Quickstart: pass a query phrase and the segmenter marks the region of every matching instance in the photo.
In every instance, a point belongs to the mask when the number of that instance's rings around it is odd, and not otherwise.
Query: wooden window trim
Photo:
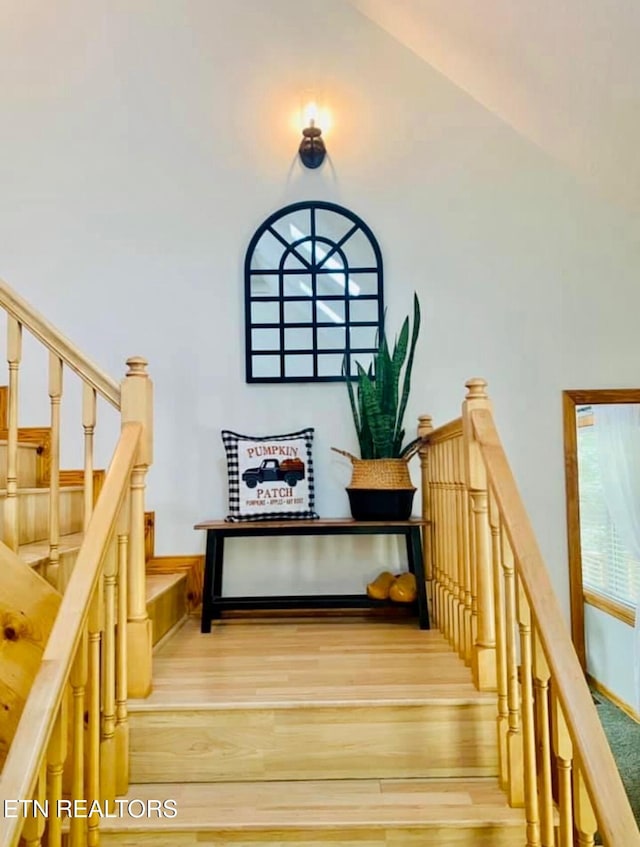
[[[564,440],[566,508],[572,640],[582,667],[586,672],[586,653],[584,623],[584,610],[585,594],[582,573],[582,554],[581,550],[577,450],[576,407],[586,405],[631,403],[640,404],[640,389],[585,389],[562,391],[563,413],[563,434]]]
[[[605,596],[588,590],[584,590],[583,595],[584,602],[618,619],[632,627],[635,626],[635,611],[611,598]]]

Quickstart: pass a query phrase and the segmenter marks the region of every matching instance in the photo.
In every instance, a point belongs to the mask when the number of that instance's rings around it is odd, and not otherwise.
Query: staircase
[[[132,701],[129,708],[131,741],[129,800],[176,799],[177,815],[174,819],[149,817],[106,821],[101,834],[102,844],[153,844],[334,845],[508,845],[524,844],[523,810],[510,810],[497,782],[498,761],[495,740],[495,696],[475,691],[468,671],[439,632],[418,630],[416,620],[332,616],[316,618],[235,618],[214,626],[212,634],[203,636],[194,617],[154,654],[154,692],[145,701]]]
[[[44,427],[18,431],[18,439],[17,452],[17,492],[19,520],[18,553],[21,559],[46,578],[50,559],[49,529],[50,495],[43,456],[48,448],[51,430]],[[82,484],[74,484],[71,476],[62,479],[59,495],[60,537],[59,554],[59,566],[71,570],[80,547],[82,536],[84,505],[84,490]],[[3,439],[0,443],[0,513],[3,513],[7,496],[7,461],[8,441]],[[0,402],[0,432],[7,433],[6,404]],[[0,522],[0,540],[4,540],[4,526]],[[0,394],[6,395],[8,387],[0,385]],[[33,438],[34,432],[38,433],[40,437]],[[77,473],[76,481],[81,477]]]
[[[0,479],[4,484],[0,536],[15,553],[0,545],[0,568],[6,562],[0,598],[4,637],[0,644],[0,749],[8,753],[0,778],[0,810],[18,799],[47,803],[52,811],[62,799],[98,805],[103,814],[46,817],[34,806],[1,822],[0,847],[84,847],[88,845],[177,845],[409,847],[426,844],[495,847],[565,847],[601,843],[614,847],[640,847],[640,838],[497,434],[483,381],[470,380],[461,418],[434,431],[428,416],[420,418],[423,516],[431,523],[425,534],[425,569],[433,630],[424,632],[408,616],[316,615],[309,617],[229,616],[202,636],[195,615],[201,570],[201,557],[156,558],[145,539],[144,478],[152,460],[151,387],[144,360],[133,358],[120,385],[102,373],[2,282],[0,303],[8,313],[9,386],[0,396]],[[21,430],[16,419],[21,329],[28,328],[50,351],[51,426]],[[59,469],[62,366],[68,367],[83,380],[84,467],[80,472]],[[121,414],[122,430],[107,471],[102,475],[92,466],[97,393]]]

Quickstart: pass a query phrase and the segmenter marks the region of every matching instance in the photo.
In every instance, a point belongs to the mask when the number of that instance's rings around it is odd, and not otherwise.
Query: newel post
[[[487,382],[476,377],[466,382],[467,393],[462,412],[466,479],[469,492],[474,543],[472,566],[475,570],[477,621],[475,629],[475,643],[472,650],[472,670],[476,687],[480,690],[495,690],[497,682],[495,619],[490,526],[488,516],[488,492],[486,471],[479,445],[475,438],[471,417],[473,411],[480,409],[492,409],[486,390]]]
[[[145,501],[144,496],[147,471],[153,460],[153,386],[147,372],[147,361],[141,357],[132,357],[127,360],[128,371],[121,384],[121,424],[133,422],[142,423],[143,431],[131,479],[131,515],[129,549],[127,597],[128,601],[127,624],[127,664],[128,696],[137,698],[148,696],[152,686],[152,623],[148,617],[146,605],[146,586],[144,524]]]
[[[430,474],[429,469],[430,445],[424,440],[419,449],[419,453],[421,469],[421,490],[422,506],[421,513],[422,519],[429,522],[422,528],[424,569],[426,584],[427,603],[433,614],[433,572],[431,534],[431,495],[429,483]],[[432,415],[420,415],[417,431],[418,437],[425,439],[433,430]]]

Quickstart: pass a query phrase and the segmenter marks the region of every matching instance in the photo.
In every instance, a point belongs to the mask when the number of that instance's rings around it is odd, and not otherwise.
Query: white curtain
[[[623,544],[636,560],[640,561],[640,404],[617,404],[613,405],[597,405],[594,410],[599,460],[603,489],[611,519]],[[637,600],[634,635],[635,653],[634,659],[636,710],[640,712],[640,596]]]

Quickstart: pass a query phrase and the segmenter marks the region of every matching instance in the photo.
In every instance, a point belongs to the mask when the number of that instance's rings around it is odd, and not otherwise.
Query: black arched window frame
[[[305,201],[283,207],[267,218],[255,232],[248,246],[245,257],[245,315],[246,381],[250,383],[307,382],[313,381],[330,382],[343,381],[342,364],[336,373],[320,373],[321,358],[329,356],[346,358],[352,379],[356,374],[355,361],[365,364],[377,350],[377,339],[382,329],[384,316],[383,277],[382,255],[377,240],[368,225],[352,211],[336,204],[320,201]],[[278,263],[270,267],[252,267],[257,245],[266,232],[283,246]],[[341,216],[350,223],[343,235],[335,241],[316,230],[316,215],[319,210]],[[318,278],[329,271],[328,260],[340,261],[339,275],[344,274],[344,293],[334,295],[318,294]],[[285,217],[300,212],[309,212],[309,229],[298,238],[286,238],[274,226]],[[361,233],[371,250],[373,262],[362,265],[350,263],[348,255],[349,239]],[[334,348],[318,347],[318,331],[324,328],[336,328],[344,327],[344,344]],[[286,331],[299,328],[311,329],[312,343],[308,348],[287,349]],[[295,302],[311,304],[312,320],[301,323],[287,320],[286,304]],[[270,329],[279,332],[279,348],[262,349],[252,341],[255,329]],[[292,273],[309,277],[309,294],[285,294],[285,278]],[[257,277],[266,276],[278,278],[277,294],[257,295],[252,291],[252,283]],[[275,303],[278,307],[278,321],[254,321],[253,306],[259,303]],[[312,373],[305,375],[287,375],[288,365],[296,357],[312,357]],[[363,274],[375,277],[374,289],[371,293],[351,294],[351,281]],[[375,315],[366,320],[353,320],[352,304],[356,302],[372,302],[375,306]],[[327,310],[333,301],[344,308],[344,320],[337,325],[318,316],[321,309]],[[278,360],[277,373],[266,375],[255,374],[254,361],[260,357]],[[352,330],[358,327],[369,329],[371,340],[366,346],[352,344]],[[293,270],[287,269],[287,261],[292,258],[302,266]],[[316,246],[320,247],[322,257],[318,260]],[[306,248],[310,258],[305,257],[302,247]]]

